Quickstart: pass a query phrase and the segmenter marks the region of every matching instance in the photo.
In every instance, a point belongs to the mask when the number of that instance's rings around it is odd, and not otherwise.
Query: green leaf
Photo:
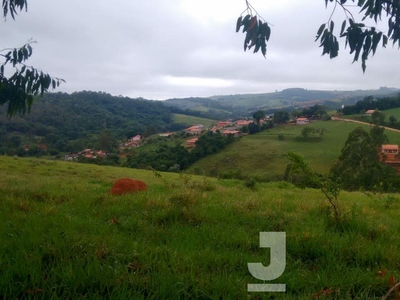
[[[261,40],[259,39],[257,39],[253,53],[257,53],[259,50],[261,46]]]
[[[266,41],[263,39],[261,39],[261,50],[262,54],[264,57],[265,59],[266,55]]]
[[[326,24],[324,24],[326,23],[322,24],[319,28],[317,32],[317,35],[315,41],[317,41],[325,28]]]
[[[376,33],[376,31],[373,35],[372,43],[372,47],[373,55],[375,54],[376,50],[382,36],[382,32]]]
[[[245,38],[244,43],[244,51],[248,50],[247,49],[248,43],[250,42],[252,34],[252,31],[248,31]]]
[[[344,20],[341,26],[340,36],[341,35],[342,36],[344,32],[346,25],[347,21],[346,23],[346,20]]]
[[[236,28],[236,32],[238,32],[239,31],[242,24],[242,16],[241,16],[237,19]]]
[[[385,48],[387,44],[388,40],[388,36],[384,35],[383,34],[383,39],[382,46]]]
[[[266,27],[265,25],[265,30],[266,32],[265,37],[266,41],[269,41],[270,36],[271,32],[271,30],[267,23],[265,23]]]

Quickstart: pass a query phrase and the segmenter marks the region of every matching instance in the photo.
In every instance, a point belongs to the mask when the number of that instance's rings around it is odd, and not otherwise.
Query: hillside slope
[[[340,205],[344,215],[338,223],[332,218],[330,207],[320,191],[311,189],[299,190],[287,182],[257,184],[252,190],[236,180],[220,180],[139,170],[72,163],[0,156],[0,217],[2,221],[0,228],[0,299],[246,299],[264,297],[278,299],[306,299],[323,297],[364,299],[380,299],[400,277],[398,265],[400,258],[400,203],[398,195],[368,195],[358,192],[340,194]],[[269,283],[253,277],[249,272],[248,263],[270,264],[270,249],[260,248],[260,235],[266,232],[280,232],[285,234],[284,271],[273,283],[285,284],[286,293],[260,293],[248,292],[248,284]],[[138,179],[147,183],[148,191],[117,197],[111,196],[109,192],[115,180],[123,177]]]
[[[240,140],[229,146],[221,152],[202,159],[190,167],[188,171],[194,173],[215,175],[219,173],[234,172],[240,172],[247,175],[256,176],[266,179],[277,179],[282,178],[288,163],[286,156],[287,152],[294,151],[304,156],[305,159],[315,171],[322,173],[327,173],[334,162],[339,156],[342,148],[350,132],[358,126],[362,126],[369,131],[369,125],[364,125],[351,122],[339,121],[312,121],[309,126],[318,129],[322,128],[326,130],[322,138],[308,141],[297,140],[296,137],[301,136],[301,130],[305,127],[294,125],[289,125],[279,126],[257,134],[245,136]],[[388,137],[390,142],[400,144],[400,133],[386,130],[385,133]],[[283,136],[283,140],[278,138],[279,134]]]
[[[249,111],[254,111],[260,109],[266,110],[269,113],[279,109],[295,108],[307,106],[311,106],[315,104],[324,104],[330,109],[336,109],[340,108],[342,104],[353,104],[367,96],[377,97],[394,95],[400,91],[398,89],[382,87],[378,90],[337,91],[321,90],[309,90],[301,88],[292,88],[270,93],[226,95],[219,95],[206,98],[193,98],[171,99],[165,101],[166,104],[173,105],[182,109],[192,109],[200,111],[220,110],[228,111],[234,114],[248,114]]]

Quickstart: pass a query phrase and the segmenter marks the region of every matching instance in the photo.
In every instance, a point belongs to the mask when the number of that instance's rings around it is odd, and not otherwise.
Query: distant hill
[[[9,119],[6,115],[6,106],[0,107],[0,149],[1,153],[15,154],[18,148],[30,149],[40,145],[52,150],[51,153],[80,151],[86,148],[92,148],[97,146],[100,135],[105,129],[109,129],[115,141],[122,140],[138,134],[148,136],[158,132],[175,131],[185,128],[192,122],[199,122],[198,118],[182,114],[176,115],[171,111],[176,110],[160,101],[145,100],[141,98],[135,99],[124,97],[116,97],[103,92],[82,91],[70,94],[64,93],[48,93],[35,101],[30,112],[22,116],[14,116]],[[207,124],[216,122],[209,119]],[[207,119],[200,119],[205,124]]]
[[[225,95],[219,95],[206,98],[193,98],[171,99],[165,101],[165,104],[175,106],[181,109],[189,109],[206,112],[215,111],[229,113],[232,115],[247,115],[253,111],[262,109],[272,114],[275,110],[282,109],[296,108],[315,105],[313,104],[324,104],[331,109],[336,109],[340,108],[342,104],[353,104],[367,96],[379,97],[386,96],[390,96],[399,93],[400,89],[382,87],[377,90],[336,91],[310,90],[299,88],[291,88],[271,93],[251,94]]]
[[[6,107],[0,107],[0,128],[4,128],[9,132],[13,132],[28,133],[32,135],[43,136],[51,134],[56,135],[58,139],[64,138],[70,140],[84,137],[88,135],[97,134],[101,133],[106,128],[111,129],[116,137],[123,138],[137,134],[143,134],[149,126],[152,126],[154,131],[161,131],[170,129],[173,122],[173,116],[170,108],[166,106],[160,101],[153,101],[141,99],[134,99],[126,97],[116,97],[103,92],[97,92],[83,91],[70,94],[64,93],[47,93],[41,98],[37,98],[32,107],[31,112],[23,116],[15,116],[10,119],[5,115]]]

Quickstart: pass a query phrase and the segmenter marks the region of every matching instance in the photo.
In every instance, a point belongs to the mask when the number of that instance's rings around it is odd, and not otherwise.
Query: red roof
[[[248,125],[254,121],[244,120],[238,120],[234,122],[238,125],[243,125],[241,126],[245,125]]]
[[[398,145],[384,144],[386,145],[382,145],[382,149],[385,150],[399,150],[399,146]]]
[[[230,134],[239,134],[240,132],[241,131],[231,130],[226,130],[222,133],[225,135]]]

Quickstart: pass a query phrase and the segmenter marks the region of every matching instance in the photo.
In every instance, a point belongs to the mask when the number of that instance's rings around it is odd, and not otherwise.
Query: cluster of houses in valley
[[[143,137],[140,135],[136,135],[132,137],[126,142],[119,145],[119,148],[122,150],[126,149],[130,149],[138,147],[141,145]]]
[[[235,120],[237,121],[228,120],[226,121],[219,121],[214,127],[207,129],[210,131],[215,132],[219,131],[221,134],[226,135],[230,134],[235,137],[239,137],[242,135],[241,128],[248,125],[254,121],[248,120]],[[204,125],[199,124],[195,125],[189,127],[184,130],[184,132],[190,135],[198,136],[205,130]],[[185,146],[188,148],[192,148],[195,147],[195,144],[198,139],[197,137],[193,137],[185,142]]]
[[[205,126],[201,124],[193,125],[183,130],[186,134],[194,136],[185,141],[185,147],[190,148],[194,148],[200,134],[207,130],[214,132],[220,131],[219,132],[224,135],[232,135],[235,137],[239,137],[243,135],[241,128],[249,125],[254,120],[234,120],[219,121],[216,125],[211,128],[205,128]],[[65,160],[74,160],[83,157],[88,159],[92,159],[101,157],[105,157],[109,154],[103,150],[86,149],[77,153],[65,155]],[[131,149],[138,147],[143,143],[143,136],[139,135],[135,135],[119,145],[120,151]],[[309,124],[309,119],[304,117],[300,117],[296,119],[296,125],[304,125]],[[160,133],[159,136],[164,137],[171,137],[175,132],[167,132],[165,133]],[[262,124],[269,121],[271,117],[266,117],[265,119],[261,119],[260,122]]]
[[[85,158],[89,159],[102,158],[107,157],[109,153],[105,151],[101,150],[87,149],[85,149],[77,153],[71,154],[66,154],[64,158],[66,160],[70,161],[75,160],[79,158]]]

